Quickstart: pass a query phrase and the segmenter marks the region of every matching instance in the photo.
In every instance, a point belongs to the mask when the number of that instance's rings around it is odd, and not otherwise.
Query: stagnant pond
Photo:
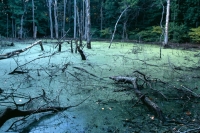
[[[92,49],[83,49],[86,56],[87,60],[83,61],[78,53],[71,53],[70,45],[66,43],[62,44],[62,52],[57,52],[56,44],[50,41],[47,42],[43,41],[44,51],[41,51],[40,46],[37,45],[26,51],[16,56],[6,59],[0,60],[0,86],[1,90],[0,97],[0,107],[1,115],[7,107],[14,108],[18,105],[23,104],[17,109],[24,110],[38,110],[42,108],[57,107],[64,107],[73,106],[78,104],[78,106],[61,111],[37,113],[23,117],[18,117],[10,119],[1,127],[0,132],[8,131],[15,132],[26,132],[37,133],[41,132],[56,133],[94,133],[113,132],[118,133],[145,132],[196,132],[200,131],[200,99],[200,51],[195,49],[184,50],[180,49],[162,49],[160,59],[160,47],[155,45],[151,45],[128,43],[113,43],[109,50],[109,43],[103,42],[92,42]],[[137,77],[137,85],[142,94],[158,105],[166,119],[165,121],[161,121],[154,111],[143,103],[135,94],[132,84],[118,83],[108,78],[112,76],[116,76]],[[27,47],[35,41],[17,43],[11,47],[1,47],[0,54]],[[16,67],[20,73],[10,74]]]

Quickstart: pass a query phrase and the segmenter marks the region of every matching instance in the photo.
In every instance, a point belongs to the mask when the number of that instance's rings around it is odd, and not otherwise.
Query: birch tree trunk
[[[76,10],[76,0],[74,0],[74,39],[76,39],[76,22],[77,24],[76,19],[77,18],[76,15],[77,15]]]
[[[47,3],[49,14],[50,28],[50,36],[52,40],[53,38],[53,28],[52,15],[52,9],[51,8],[52,0],[48,0]]]
[[[56,39],[58,39],[58,26],[57,13],[57,0],[54,0],[54,14],[55,28],[55,33],[56,37],[55,35]]]
[[[168,34],[169,24],[169,20],[170,6],[170,0],[165,0],[167,1],[167,5],[166,18],[165,31],[164,37],[164,41],[163,46],[166,47],[164,46],[168,45]]]
[[[90,31],[91,24],[90,17],[90,0],[86,0],[86,13],[87,23],[86,27],[87,33],[86,31],[87,35],[86,38],[87,36],[87,48],[90,49],[91,49],[91,44]]]

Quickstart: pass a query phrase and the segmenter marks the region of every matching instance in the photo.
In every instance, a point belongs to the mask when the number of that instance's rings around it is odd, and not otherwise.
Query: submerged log
[[[115,76],[113,77],[108,77],[111,79],[117,82],[122,82],[132,84],[134,89],[134,92],[138,99],[140,99],[142,102],[144,104],[150,109],[154,110],[156,113],[159,119],[163,122],[165,121],[165,118],[162,111],[158,105],[151,100],[150,99],[149,97],[144,94],[138,89],[137,84],[137,78],[135,77],[127,77],[119,76]]]

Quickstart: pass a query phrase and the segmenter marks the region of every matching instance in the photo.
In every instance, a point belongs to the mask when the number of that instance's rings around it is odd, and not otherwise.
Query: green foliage
[[[193,42],[200,43],[200,26],[197,28],[191,28],[189,34],[189,35]]]
[[[123,29],[127,29],[125,31],[128,35],[128,39],[132,39],[136,40],[141,39],[141,41],[160,41],[160,36],[162,32],[160,28],[160,22],[163,8],[161,2],[166,6],[166,0],[104,0],[100,1],[98,0],[94,0],[90,2],[91,12],[91,33],[92,37],[98,38],[98,37],[110,39],[112,33],[116,22],[118,19],[122,11],[128,6],[131,6],[126,11],[121,18],[118,23],[117,28],[114,39],[120,39],[123,33]],[[192,27],[198,27],[200,24],[200,7],[199,9],[200,1],[198,0],[171,0],[170,14],[169,35],[169,42],[189,42],[191,37],[192,42],[197,42],[199,38],[192,34],[193,31]],[[12,20],[17,30],[20,25],[20,20],[23,13],[24,15],[24,28],[29,30],[30,36],[33,33],[32,28],[32,5],[31,0],[4,0],[0,2],[0,33],[2,36],[6,36],[7,26],[7,13],[9,18],[8,23],[8,30],[10,37],[12,34]],[[41,37],[50,35],[49,27],[49,23],[48,8],[45,0],[34,0],[35,8],[35,23],[38,29],[38,36]],[[73,13],[74,12],[73,5],[73,1],[68,1],[67,5],[66,14],[66,18],[68,18],[66,22],[65,29],[73,29],[74,24]],[[62,29],[63,15],[63,0],[58,0],[58,10],[59,34]],[[77,1],[77,5],[81,14],[83,10],[83,1]],[[73,37],[73,30],[71,30],[68,35]],[[163,26],[165,21],[165,15],[164,13],[163,22]],[[26,4],[26,10],[24,14],[24,8]],[[103,18],[101,18],[101,10],[102,12]],[[54,14],[52,14],[52,18],[54,19]],[[126,24],[126,28],[124,28],[124,24]],[[191,31],[189,34],[189,29],[191,29]],[[83,23],[86,21],[82,21]]]
[[[176,23],[172,23],[174,22],[170,23],[169,24],[169,28],[170,26],[169,31],[169,38],[171,42],[178,43],[186,41],[188,37],[187,32],[187,27],[183,24],[179,25]]]
[[[162,30],[160,26],[153,26],[149,27],[144,30],[139,31],[137,28],[135,31],[130,32],[129,36],[131,39],[135,39],[140,41],[151,42],[156,42],[160,41],[160,37],[162,32]]]
[[[106,28],[100,31],[101,32],[100,36],[104,38],[109,38],[111,34],[111,32],[110,28]]]
[[[152,33],[156,35],[161,35],[162,34],[162,30],[160,26],[152,26]]]

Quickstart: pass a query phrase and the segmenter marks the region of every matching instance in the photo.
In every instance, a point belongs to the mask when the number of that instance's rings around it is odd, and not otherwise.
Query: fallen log
[[[6,59],[11,57],[15,55],[19,55],[20,53],[24,52],[29,49],[38,44],[40,44],[41,49],[43,52],[44,49],[42,44],[42,40],[41,40],[34,42],[34,43],[27,47],[26,48],[17,50],[10,52],[0,55],[0,61],[2,59]]]
[[[138,89],[137,84],[137,78],[135,77],[127,77],[119,76],[115,76],[113,77],[108,77],[111,79],[117,82],[120,82],[132,84],[134,89],[134,92],[138,99],[140,99],[144,105],[145,104],[149,109],[151,109],[156,112],[158,118],[163,122],[165,122],[165,118],[162,111],[159,106],[155,103],[149,98]]]

